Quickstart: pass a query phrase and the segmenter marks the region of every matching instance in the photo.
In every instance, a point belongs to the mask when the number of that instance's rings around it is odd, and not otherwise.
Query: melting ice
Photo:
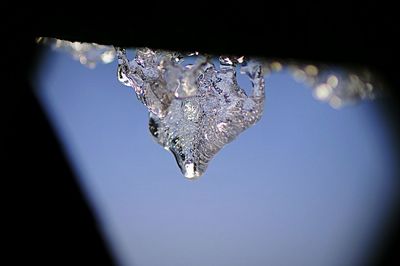
[[[158,143],[173,154],[184,176],[191,179],[201,176],[206,170],[209,162],[219,150],[246,129],[255,124],[262,116],[265,98],[263,73],[261,64],[253,60],[245,61],[241,58],[227,57],[221,57],[219,69],[214,65],[209,57],[199,56],[194,64],[183,65],[184,55],[176,53],[141,48],[136,50],[136,55],[132,60],[128,60],[125,49],[118,49],[118,78],[125,85],[132,87],[135,91],[138,98],[148,109],[150,114],[149,123],[149,130]],[[252,90],[249,96],[238,84],[236,77],[236,65],[241,65],[241,72],[249,77],[252,84]]]

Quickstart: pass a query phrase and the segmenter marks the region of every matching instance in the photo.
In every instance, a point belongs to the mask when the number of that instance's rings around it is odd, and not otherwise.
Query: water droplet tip
[[[194,180],[201,176],[201,173],[199,171],[195,170],[195,166],[194,163],[188,163],[190,164],[185,164],[183,173],[186,178],[190,180]]]

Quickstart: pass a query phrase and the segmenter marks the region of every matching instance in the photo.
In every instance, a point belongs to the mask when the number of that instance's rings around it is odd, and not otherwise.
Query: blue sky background
[[[198,181],[188,181],[181,174],[173,156],[155,143],[148,131],[148,114],[146,108],[137,100],[133,90],[120,84],[116,77],[116,62],[106,65],[99,65],[93,70],[83,67],[67,54],[48,51],[36,79],[37,94],[64,145],[64,149],[75,171],[115,256],[121,265],[174,265],[325,265],[360,265],[369,245],[373,243],[391,201],[395,197],[394,159],[387,127],[374,102],[366,102],[339,110],[332,109],[329,105],[314,100],[310,89],[293,81],[285,71],[266,78],[266,106],[262,120],[220,151],[211,162],[206,173]]]

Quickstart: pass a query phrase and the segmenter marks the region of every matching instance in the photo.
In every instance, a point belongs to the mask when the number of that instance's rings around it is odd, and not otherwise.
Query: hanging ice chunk
[[[158,143],[173,154],[183,174],[188,178],[195,178],[201,176],[205,171],[209,162],[218,151],[243,131],[257,122],[262,116],[265,98],[264,87],[264,80],[261,65],[254,61],[245,61],[241,58],[220,57],[220,70],[206,57],[199,57],[194,64],[186,66],[181,65],[181,56],[177,54],[144,48],[137,50],[135,58],[129,61],[124,50],[118,49],[118,78],[123,84],[133,87],[139,99],[150,111],[149,130]],[[249,77],[253,87],[250,95],[246,95],[245,91],[239,87],[236,77],[236,64],[242,64],[241,71]]]

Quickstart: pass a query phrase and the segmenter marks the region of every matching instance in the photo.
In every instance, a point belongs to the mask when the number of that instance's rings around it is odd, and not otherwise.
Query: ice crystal
[[[118,78],[124,84],[133,88],[138,98],[148,109],[150,114],[149,125],[149,130],[158,143],[173,154],[183,174],[188,178],[195,178],[201,176],[205,171],[209,162],[218,151],[242,132],[257,122],[262,116],[265,98],[264,87],[264,79],[261,64],[252,60],[244,61],[242,57],[238,58],[220,57],[220,65],[218,69],[208,57],[199,55],[195,63],[186,65],[182,64],[183,55],[169,52],[142,48],[137,50],[135,58],[129,62],[124,49],[118,49]],[[241,72],[247,75],[252,83],[252,90],[249,96],[239,85],[236,78],[236,67],[239,63],[241,67]]]

